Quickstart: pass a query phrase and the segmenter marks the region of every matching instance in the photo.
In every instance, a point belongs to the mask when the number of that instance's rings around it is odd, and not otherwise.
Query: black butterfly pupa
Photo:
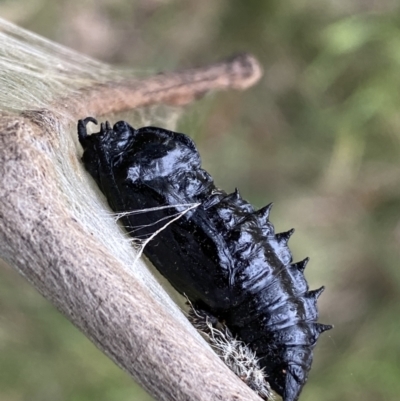
[[[135,129],[121,120],[112,127],[107,123],[101,125],[100,132],[88,136],[86,129],[87,122],[98,123],[93,117],[78,121],[78,136],[84,151],[82,159],[86,168],[97,183],[115,212],[126,212],[166,206],[175,206],[122,217],[122,221],[126,229],[136,238],[147,238],[159,229],[164,227],[145,247],[144,252],[154,265],[180,293],[185,294],[194,306],[224,322],[231,332],[250,347],[256,354],[272,388],[287,401],[296,401],[307,379],[313,356],[313,349],[320,334],[333,326],[318,324],[317,298],[324,289],[309,291],[304,275],[304,269],[308,260],[292,264],[292,256],[287,244],[293,230],[276,235],[269,219],[270,205],[256,211],[237,191],[229,195],[215,186],[212,178],[201,166],[200,156],[192,140],[186,135],[154,127]],[[181,204],[200,204],[164,228],[168,217],[184,210]]]

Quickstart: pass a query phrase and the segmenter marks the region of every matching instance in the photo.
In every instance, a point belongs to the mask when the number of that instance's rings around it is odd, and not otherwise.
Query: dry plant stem
[[[98,116],[156,104],[185,105],[213,90],[239,89],[243,90],[255,84],[262,75],[262,70],[257,60],[249,54],[241,54],[225,61],[205,67],[185,70],[180,72],[161,74],[139,80],[135,79],[109,83],[84,89],[78,96],[60,99],[59,106],[68,108],[71,114],[80,118],[90,115]]]
[[[24,276],[72,322],[116,363],[138,381],[157,400],[191,401],[220,400],[261,400],[258,396],[236,377],[202,341],[194,336],[183,323],[174,320],[136,279],[126,271],[114,257],[72,217],[57,181],[57,175],[48,149],[55,149],[58,140],[52,127],[46,127],[47,113],[26,113],[24,118],[1,116],[0,124],[0,255]],[[59,103],[60,111],[67,109],[72,118],[88,114],[99,115],[157,103],[183,104],[212,89],[244,88],[257,81],[261,73],[256,61],[251,56],[242,56],[233,60],[206,68],[171,74],[160,75],[143,81],[123,82],[85,89],[79,99],[63,98]],[[29,115],[39,124],[35,125]],[[56,118],[54,113],[50,113],[51,118]]]

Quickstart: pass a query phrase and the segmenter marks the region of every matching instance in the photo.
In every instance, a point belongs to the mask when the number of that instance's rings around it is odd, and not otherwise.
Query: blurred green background
[[[320,322],[335,324],[335,329],[323,335],[316,348],[314,366],[302,396],[303,401],[363,400],[398,400],[400,392],[400,275],[399,256],[400,224],[400,5],[395,0],[334,0],[219,0],[68,0],[2,0],[0,4],[1,16],[39,34],[106,62],[148,72],[203,65],[240,51],[253,52],[266,70],[262,82],[247,92],[226,92],[207,97],[185,110],[179,129],[191,135],[199,146],[205,166],[222,188],[230,191],[237,185],[244,197],[259,207],[274,201],[271,219],[278,231],[297,228],[290,242],[295,260],[312,257],[305,273],[312,289],[324,284],[327,288],[319,302]],[[15,272],[3,267],[0,271],[0,401],[151,400],[127,375],[116,367]]]

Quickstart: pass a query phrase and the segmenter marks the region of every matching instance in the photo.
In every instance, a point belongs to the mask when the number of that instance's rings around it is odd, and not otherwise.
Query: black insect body
[[[88,122],[98,123],[90,117],[78,122],[78,136],[84,150],[82,159],[86,168],[96,181],[114,211],[125,212],[167,206],[171,207],[123,217],[123,224],[133,237],[146,238],[163,228],[145,247],[144,252],[156,267],[180,293],[184,293],[197,309],[201,309],[223,321],[231,332],[253,349],[266,373],[271,387],[287,401],[297,400],[311,368],[313,349],[320,334],[332,326],[317,323],[317,298],[324,289],[309,291],[303,272],[308,260],[293,264],[287,243],[293,231],[275,235],[273,226],[269,221],[270,205],[257,211],[236,192],[229,195],[215,187],[212,177],[201,167],[200,157],[192,140],[186,135],[152,127],[134,129],[122,120],[112,127],[107,123],[101,125],[100,132],[88,136],[86,126]],[[185,204],[199,204],[165,227],[167,219],[188,208]]]

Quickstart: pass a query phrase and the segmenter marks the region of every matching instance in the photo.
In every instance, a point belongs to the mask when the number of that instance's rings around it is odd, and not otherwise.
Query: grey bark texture
[[[32,285],[117,364],[134,378],[157,400],[181,401],[232,400],[259,400],[261,399],[227,368],[201,338],[179,319],[175,319],[161,307],[141,281],[136,279],[121,264],[74,216],[68,208],[68,197],[60,190],[53,156],[59,145],[60,138],[46,122],[59,118],[51,112],[49,116],[42,113],[25,113],[21,116],[0,115],[0,256],[21,273]],[[68,111],[79,116],[83,108],[98,116],[110,111],[91,103],[78,107],[76,102]],[[78,166],[79,156],[74,154],[69,162]],[[141,101],[136,102],[135,107],[159,101]],[[175,99],[171,91],[161,101]],[[188,102],[197,96],[186,96]],[[86,88],[85,93],[94,96]],[[183,99],[175,103],[184,103]],[[59,104],[69,103],[64,100]]]

